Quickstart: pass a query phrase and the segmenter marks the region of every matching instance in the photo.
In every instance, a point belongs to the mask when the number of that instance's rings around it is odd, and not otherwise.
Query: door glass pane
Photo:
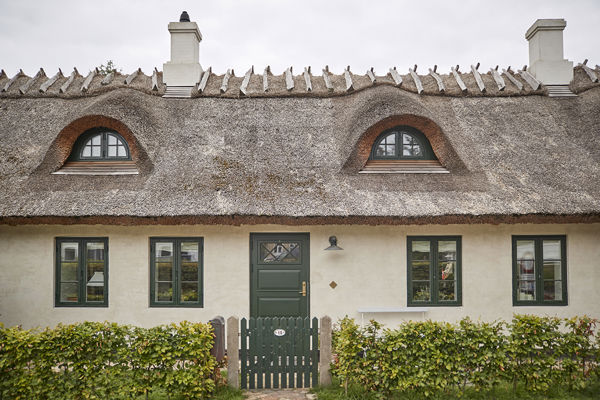
[[[543,260],[561,260],[561,248],[560,244],[561,244],[560,240],[543,240]]]
[[[104,279],[105,257],[105,250],[103,242],[88,242],[86,245],[86,287],[87,301],[104,301]]]
[[[155,278],[156,282],[155,291],[155,301],[172,301],[173,297],[173,287],[172,283],[173,279],[174,258],[173,253],[173,242],[157,242],[155,245]]]
[[[443,282],[439,282],[439,292],[438,296],[440,301],[451,301],[456,300],[456,285],[454,281],[447,281]]]
[[[536,293],[535,280],[520,280],[518,284],[518,292],[517,294],[518,300],[535,300]]]
[[[413,291],[412,296],[413,301],[430,301],[430,291],[429,282],[413,282],[412,287]]]
[[[60,302],[78,302],[78,297],[79,287],[78,283],[60,283]]]
[[[301,257],[301,247],[299,242],[260,242],[260,259],[265,263],[300,263]]]

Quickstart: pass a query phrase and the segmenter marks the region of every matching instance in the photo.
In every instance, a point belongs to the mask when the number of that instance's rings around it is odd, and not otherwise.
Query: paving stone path
[[[244,396],[245,394],[247,400],[316,400],[318,395],[309,393],[309,389],[262,389],[260,390],[250,390],[244,391]]]

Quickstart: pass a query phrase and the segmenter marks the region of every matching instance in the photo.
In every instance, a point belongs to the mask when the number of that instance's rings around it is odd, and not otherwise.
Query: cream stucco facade
[[[335,320],[346,315],[361,319],[357,309],[364,307],[407,307],[407,260],[406,237],[414,235],[459,235],[462,239],[462,307],[430,307],[424,317],[428,319],[455,321],[467,316],[487,320],[510,319],[513,313],[531,313],[564,317],[585,314],[600,319],[600,224],[544,224],[482,225],[435,225],[383,226],[333,225],[301,226],[261,225],[226,226],[222,225],[147,226],[51,225],[0,226],[0,322],[7,326],[41,327],[86,320],[109,321],[145,326],[150,326],[183,320],[206,321],[217,315],[242,317],[249,315],[249,238],[251,232],[306,232],[310,234],[310,316],[330,315]],[[511,235],[566,235],[568,287],[568,305],[547,307],[514,307],[512,297],[512,262]],[[158,236],[198,236],[204,238],[204,308],[150,308],[149,303],[149,238]],[[54,306],[55,238],[64,236],[101,236],[109,239],[109,306],[105,308],[67,308]],[[374,318],[390,326],[406,319],[421,319],[421,313],[367,314],[364,318]],[[336,235],[343,251],[324,251],[330,235]],[[330,287],[332,280],[338,285],[334,288]]]

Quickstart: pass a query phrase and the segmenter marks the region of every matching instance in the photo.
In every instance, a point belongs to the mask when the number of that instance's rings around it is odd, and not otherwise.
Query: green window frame
[[[203,237],[151,237],[150,242],[150,307],[203,307]]]
[[[108,283],[109,263],[108,259],[109,251],[107,237],[56,237],[55,242],[55,307],[108,307]]]
[[[117,132],[108,128],[99,127],[86,130],[75,142],[70,158],[71,161],[122,161],[131,160],[130,150],[127,141]]]
[[[373,145],[369,159],[374,160],[437,160],[432,148],[428,140],[424,134],[418,130],[409,126],[398,126],[387,130],[378,136]]]
[[[512,235],[513,291],[513,306],[568,306],[567,285],[567,268],[566,235]]]
[[[462,253],[461,236],[408,236],[407,241],[407,306],[462,306]]]

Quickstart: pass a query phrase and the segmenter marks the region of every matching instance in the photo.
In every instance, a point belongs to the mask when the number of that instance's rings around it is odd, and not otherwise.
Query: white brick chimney
[[[541,82],[546,85],[568,85],[573,78],[573,62],[564,59],[563,50],[563,31],[566,26],[566,21],[563,19],[538,19],[527,31],[525,36],[529,43],[529,66],[528,71],[533,75]]]
[[[163,82],[168,86],[187,87],[191,87],[199,82],[203,71],[199,61],[199,44],[202,39],[202,36],[196,23],[190,21],[188,14],[185,10],[181,15],[179,22],[169,22],[168,29],[171,35],[171,60],[163,64]]]

